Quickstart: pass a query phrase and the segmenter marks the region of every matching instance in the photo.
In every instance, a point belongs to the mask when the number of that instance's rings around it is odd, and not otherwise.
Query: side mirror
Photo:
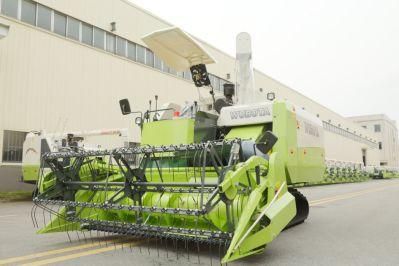
[[[131,113],[130,103],[129,105],[129,100],[127,99],[123,99],[119,101],[120,106],[122,114],[125,115],[126,115]]]

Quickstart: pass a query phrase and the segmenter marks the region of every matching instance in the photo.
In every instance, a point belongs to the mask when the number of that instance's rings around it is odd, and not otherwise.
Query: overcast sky
[[[243,30],[252,34],[254,66],[261,71],[326,106],[344,116],[380,113],[385,113],[392,119],[399,121],[399,0],[284,0],[264,1],[248,0],[244,1],[232,0],[204,0],[200,1],[162,0],[132,0],[132,2],[144,8],[201,39],[232,55],[235,55],[235,35]]]

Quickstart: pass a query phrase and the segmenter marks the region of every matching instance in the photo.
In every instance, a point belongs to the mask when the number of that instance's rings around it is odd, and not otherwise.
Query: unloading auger
[[[324,171],[323,129],[320,120],[287,102],[255,101],[251,91],[245,89],[251,82],[248,75],[238,76],[240,87],[237,97],[245,93],[246,103],[232,104],[233,84],[224,85],[225,99],[213,99],[212,111],[199,104],[188,106],[180,114],[171,108],[149,111],[135,119],[142,132],[141,146],[137,147],[98,151],[87,151],[71,147],[69,151],[45,154],[42,159],[42,172],[38,184],[38,192],[34,199],[35,206],[51,212],[52,220],[38,233],[46,233],[66,231],[98,231],[158,240],[184,241],[186,248],[188,243],[216,245],[225,249],[223,263],[261,252],[283,229],[302,222],[307,218],[309,210],[307,199],[290,185],[301,183],[321,181]],[[194,82],[198,86],[210,85],[205,65],[213,60],[200,45],[179,29],[173,28],[147,35],[144,40],[155,53],[171,66],[177,69],[186,63],[190,66]],[[249,36],[241,33],[238,43],[245,43],[237,57],[240,62],[240,72],[251,66],[244,48],[248,48]],[[120,100],[122,114],[132,114],[128,100]],[[184,52],[180,52],[174,45],[185,46]],[[149,119],[151,113],[155,113],[155,119]]]

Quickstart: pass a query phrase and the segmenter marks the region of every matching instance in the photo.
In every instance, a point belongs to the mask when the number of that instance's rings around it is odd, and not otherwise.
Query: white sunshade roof
[[[216,62],[213,58],[201,45],[185,32],[176,27],[173,27],[162,30],[156,31],[145,36],[142,39],[152,51],[168,65],[178,71],[183,71],[189,69],[191,66],[199,64],[211,64]]]

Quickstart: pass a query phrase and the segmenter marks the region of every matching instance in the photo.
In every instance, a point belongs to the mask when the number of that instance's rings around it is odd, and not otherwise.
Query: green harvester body
[[[298,202],[289,187],[296,184],[321,181],[325,170],[323,147],[298,147],[299,126],[294,106],[284,102],[271,103],[273,117],[272,122],[224,128],[223,140],[210,139],[207,129],[200,128],[210,119],[183,118],[150,122],[143,124],[141,148],[123,149],[99,153],[78,151],[66,153],[47,154],[43,158],[43,165],[52,170],[49,174],[43,174],[38,181],[39,191],[34,200],[38,206],[62,206],[58,213],[39,233],[49,233],[74,230],[95,230],[153,238],[167,238],[228,246],[222,262],[227,262],[260,252],[292,222],[300,211],[305,213],[294,223],[299,223],[306,219],[307,210],[299,210]],[[268,130],[279,139],[266,154],[243,156],[244,142],[249,143],[255,148],[258,143],[271,141],[262,139]],[[136,163],[134,167],[127,163],[128,155],[135,156]],[[308,208],[306,198],[301,204]],[[213,126],[210,131],[219,130],[219,127]]]

